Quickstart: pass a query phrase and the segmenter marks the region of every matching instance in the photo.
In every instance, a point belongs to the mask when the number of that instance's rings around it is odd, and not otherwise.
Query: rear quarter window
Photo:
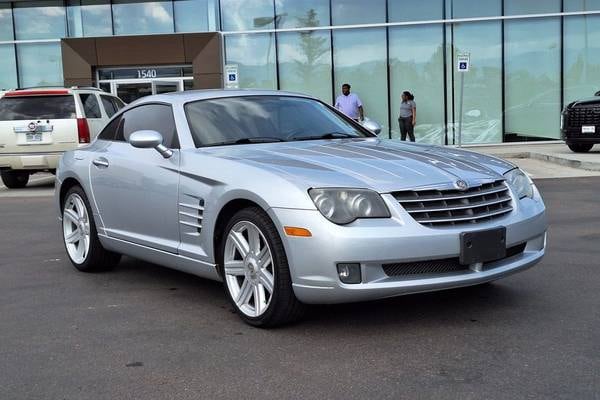
[[[113,116],[118,110],[117,106],[116,106],[111,97],[103,95],[101,95],[101,100],[104,107],[105,111],[109,118]]]
[[[86,118],[101,118],[101,113],[99,104],[97,99],[96,94],[84,93],[79,94],[83,106],[84,114]]]
[[[0,121],[23,120],[61,119],[72,119],[76,118],[75,101],[73,95],[62,95],[58,96],[55,95],[51,96],[35,96],[13,97],[2,97],[0,100]]]

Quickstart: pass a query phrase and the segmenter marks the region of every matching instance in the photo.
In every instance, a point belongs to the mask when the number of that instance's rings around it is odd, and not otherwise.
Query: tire
[[[259,207],[250,207],[238,211],[227,224],[219,247],[218,262],[226,293],[237,313],[248,324],[259,327],[272,327],[289,323],[302,317],[305,307],[294,295],[288,262],[282,242],[275,226],[267,214]]]
[[[582,153],[589,152],[595,144],[583,143],[571,143],[573,144],[568,144],[568,146],[573,152],[578,153]]]
[[[93,216],[89,202],[83,190],[80,186],[74,186],[68,190],[64,198],[62,207],[63,227],[63,243],[68,256],[74,267],[80,271],[85,272],[94,272],[107,270],[115,266],[120,260],[120,255],[106,250],[102,246],[98,238],[97,231]]]
[[[29,180],[29,176],[30,176],[29,172],[19,171],[12,171],[1,171],[1,178],[4,184],[7,188],[14,189],[24,188],[27,184]]]

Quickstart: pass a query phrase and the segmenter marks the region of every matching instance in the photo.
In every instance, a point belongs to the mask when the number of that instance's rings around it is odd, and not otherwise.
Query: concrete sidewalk
[[[596,146],[588,153],[574,153],[562,141],[550,143],[546,142],[538,144],[534,143],[510,143],[499,145],[473,145],[463,146],[464,149],[501,157],[516,164],[525,170],[534,178],[542,179],[547,178],[600,176],[600,145]]]

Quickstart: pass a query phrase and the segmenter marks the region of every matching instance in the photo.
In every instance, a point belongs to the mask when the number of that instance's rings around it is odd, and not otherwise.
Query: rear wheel
[[[69,258],[74,266],[79,270],[85,272],[94,272],[109,269],[118,263],[121,255],[105,250],[102,246],[98,238],[95,224],[89,204],[88,200],[82,188],[78,186],[73,186],[66,194],[63,205],[63,240]]]
[[[590,151],[594,145],[593,144],[583,143],[571,143],[573,144],[568,144],[568,146],[573,152],[580,153],[584,153]]]
[[[265,212],[257,207],[250,207],[237,212],[227,225],[220,249],[220,265],[226,291],[229,298],[239,315],[248,323],[255,326],[268,327],[284,324],[299,318],[305,308],[294,296],[288,263],[281,239],[274,224]]]
[[[24,188],[27,184],[29,180],[29,176],[30,176],[29,172],[23,171],[12,171],[1,171],[1,178],[3,183],[6,187],[11,189]]]

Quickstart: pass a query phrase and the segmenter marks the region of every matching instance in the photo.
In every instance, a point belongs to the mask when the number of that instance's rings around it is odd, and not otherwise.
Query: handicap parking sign
[[[225,84],[225,88],[231,89],[235,89],[239,88],[238,66],[233,64],[225,65],[224,70]]]
[[[458,54],[457,57],[457,71],[460,72],[468,72],[470,68],[470,54],[466,53],[464,54]]]

